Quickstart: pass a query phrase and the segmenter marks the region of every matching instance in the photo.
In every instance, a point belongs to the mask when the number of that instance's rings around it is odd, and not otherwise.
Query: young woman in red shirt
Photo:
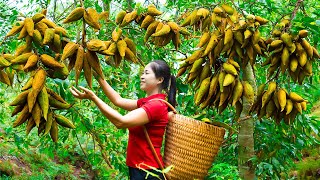
[[[176,101],[175,97],[176,93],[176,84],[175,77],[170,74],[170,69],[167,63],[161,60],[155,60],[146,65],[140,79],[140,88],[146,92],[147,97],[136,100],[134,100],[123,98],[102,78],[98,78],[98,81],[104,92],[113,104],[130,112],[125,115],[122,115],[117,111],[112,108],[100,99],[95,93],[88,89],[80,86],[81,92],[74,87],[73,86],[70,90],[74,97],[81,99],[88,99],[93,101],[104,115],[118,128],[129,128],[129,135],[127,151],[126,163],[129,168],[129,172],[130,180],[144,180],[147,173],[143,169],[150,171],[158,175],[162,180],[164,178],[161,172],[150,169],[150,167],[161,169],[154,156],[143,131],[143,124],[146,128],[157,155],[161,162],[162,166],[164,166],[160,151],[165,130],[169,118],[167,105],[163,102],[159,100],[151,100],[154,99],[166,99],[166,94],[167,94],[169,103],[174,106],[176,105]],[[159,179],[149,175],[147,179]],[[163,94],[163,90],[167,93]]]

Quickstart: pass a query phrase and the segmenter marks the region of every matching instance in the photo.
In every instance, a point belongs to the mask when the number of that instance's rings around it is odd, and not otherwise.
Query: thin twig
[[[5,40],[6,40],[7,36],[5,36],[3,40],[0,42],[0,47],[2,45]]]
[[[292,23],[291,23],[293,19],[294,19],[299,8],[301,3],[304,1],[302,0],[298,0],[295,6],[295,8],[292,13],[291,16],[289,24],[290,25],[286,28],[289,29],[290,29],[292,25]]]
[[[79,140],[77,133],[75,133],[76,137],[77,140],[81,149],[87,160],[88,160],[88,157],[86,153],[83,148],[82,149],[81,142]]]
[[[105,161],[111,170],[112,168],[113,170],[113,167],[110,161],[108,156],[106,155],[104,151],[105,147],[103,146],[101,141],[95,131],[94,132],[91,128],[87,127],[85,121],[84,123],[84,119],[82,115],[78,110],[74,109],[79,116],[82,124],[85,126],[88,131],[92,136],[93,137],[95,138],[98,143],[99,146],[101,150],[101,153]]]

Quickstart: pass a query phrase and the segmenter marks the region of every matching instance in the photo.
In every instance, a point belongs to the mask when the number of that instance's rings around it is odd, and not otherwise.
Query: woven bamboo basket
[[[173,169],[169,171],[166,175],[169,180],[180,179],[186,180],[191,179],[204,179],[208,172],[219,149],[224,138],[225,130],[224,128],[219,127],[207,124],[203,122],[184,116],[180,114],[175,114],[170,120],[167,126],[165,138],[164,161],[165,167],[173,165]]]

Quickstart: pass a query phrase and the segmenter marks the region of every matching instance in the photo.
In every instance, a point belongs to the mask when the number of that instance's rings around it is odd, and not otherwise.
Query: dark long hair
[[[170,68],[166,62],[162,60],[155,60],[150,63],[150,66],[154,73],[155,73],[155,77],[158,78],[162,77],[163,79],[163,83],[162,81],[161,88],[163,89],[167,92],[168,96],[168,101],[174,108],[176,105],[176,80],[175,76],[171,75],[170,70]]]

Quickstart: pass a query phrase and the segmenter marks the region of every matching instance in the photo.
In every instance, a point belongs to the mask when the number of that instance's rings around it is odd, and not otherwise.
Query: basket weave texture
[[[178,179],[188,180],[189,179],[204,179],[208,172],[208,170],[211,166],[216,155],[223,140],[225,132],[225,129],[223,128],[211,125],[205,123],[179,114],[175,114],[173,118],[171,118],[167,126],[165,138],[164,161],[165,167],[166,167],[172,164],[174,168],[167,173],[167,177],[171,180]]]

